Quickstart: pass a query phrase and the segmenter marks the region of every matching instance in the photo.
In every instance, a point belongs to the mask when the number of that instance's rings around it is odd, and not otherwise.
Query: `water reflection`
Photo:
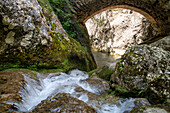
[[[97,64],[97,67],[102,67],[108,64],[112,64],[116,59],[120,58],[120,56],[114,56],[107,53],[97,52],[99,51],[92,50],[93,55],[95,60]]]

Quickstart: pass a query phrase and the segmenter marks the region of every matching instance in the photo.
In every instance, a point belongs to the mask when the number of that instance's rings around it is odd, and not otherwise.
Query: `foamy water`
[[[68,74],[64,73],[60,73],[60,75],[57,75],[53,73],[49,74],[49,76],[45,78],[42,78],[40,74],[38,73],[39,80],[37,81],[30,78],[25,75],[25,79],[27,82],[27,83],[23,89],[21,89],[21,94],[23,99],[22,102],[16,104],[17,108],[18,106],[19,111],[27,112],[32,110],[33,109],[44,100],[57,94],[58,93],[68,93],[72,95],[73,97],[78,98],[78,99],[83,101],[93,108],[99,113],[122,113],[125,111],[130,111],[135,106],[134,103],[133,99],[129,99],[123,100],[125,101],[120,100],[120,104],[119,106],[112,104],[108,103],[99,105],[101,106],[100,108],[96,107],[95,103],[91,103],[87,94],[87,93],[80,92],[76,92],[75,89],[79,87],[81,87],[85,90],[87,90],[87,91],[98,95],[98,93],[100,89],[93,87],[86,82],[84,81],[90,76],[86,73],[78,70],[73,70]],[[60,109],[59,107],[55,109],[52,109],[53,112],[58,110]],[[76,95],[80,94],[79,95],[79,96]]]

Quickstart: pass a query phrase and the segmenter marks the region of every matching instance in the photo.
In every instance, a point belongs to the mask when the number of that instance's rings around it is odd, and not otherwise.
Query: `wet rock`
[[[120,86],[126,89],[134,95],[138,96],[147,97],[147,98],[151,104],[156,104],[165,102],[169,98],[170,94],[170,89],[169,91],[170,84],[169,79],[170,81],[170,73],[169,75],[170,69],[170,61],[169,56],[170,58],[170,54],[169,52],[157,47],[153,47],[146,45],[136,45],[138,46],[134,46],[129,49],[128,49],[119,62],[116,66],[115,72],[111,77],[112,88],[117,88],[115,87]]]
[[[162,48],[163,50],[170,51],[170,36],[166,36],[168,37],[164,37],[164,38],[159,40],[155,42],[150,44],[151,46],[156,47]]]
[[[151,38],[152,38],[157,35],[156,29],[155,31],[153,28],[151,22],[150,22],[142,15],[136,12],[131,10],[118,8],[119,9],[108,10],[96,15],[87,21],[86,24],[90,37],[91,42],[92,40],[92,47],[100,51],[103,51],[108,52],[112,54],[116,54],[123,55],[125,52],[125,50],[132,46],[142,43],[142,42]]]
[[[148,106],[152,106],[151,105],[147,99],[145,98],[136,98],[134,101],[135,107],[144,106],[144,105]]]
[[[20,94],[20,88],[24,86],[25,84],[24,76],[21,73],[13,71],[9,71],[5,72],[0,72],[0,112],[10,112],[14,110],[14,111],[17,110],[16,105],[15,107],[15,102],[19,102],[23,99],[22,98]]]
[[[25,69],[12,70],[11,68],[11,70],[7,70],[2,72],[0,72],[0,112],[5,113],[14,112],[18,112],[19,108],[18,109],[18,104],[23,102],[23,97],[22,92],[21,90],[25,88],[25,86],[28,82],[27,83],[26,78],[30,78],[35,81],[36,81],[37,84],[40,84],[39,77],[38,79],[37,72]],[[35,85],[33,82],[31,83]]]
[[[168,113],[170,112],[162,108],[156,107],[145,106],[141,106],[141,107],[134,108],[130,113]]]
[[[96,77],[92,78],[89,78],[84,81],[87,82],[90,87],[94,89],[97,89],[97,93],[96,91],[95,93],[100,95],[106,93],[108,92],[106,91],[108,91],[110,87],[108,82]]]
[[[69,113],[73,112],[73,113],[77,112],[76,113],[80,112],[87,113],[96,113],[96,111],[92,108],[90,107],[85,103],[84,102],[77,99],[71,96],[69,95],[71,94],[62,93],[60,94],[58,94],[52,98],[51,99],[42,101],[41,104],[38,105],[32,112],[32,113],[43,112],[53,112],[60,113],[64,112]]]
[[[119,98],[120,100],[120,98],[113,95],[109,95],[106,93],[102,95],[97,95],[93,93],[89,92],[88,91],[83,89],[84,88],[79,87],[77,88],[76,88],[75,92],[76,90],[77,94],[76,97],[80,99],[81,99],[82,94],[83,95],[87,95],[88,100],[87,98],[86,103],[88,103],[88,104],[93,106],[96,110],[101,110],[102,108],[102,106],[107,105],[115,105],[119,106],[120,104]]]

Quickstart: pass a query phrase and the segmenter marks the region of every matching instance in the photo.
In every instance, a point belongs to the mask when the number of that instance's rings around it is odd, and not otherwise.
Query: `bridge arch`
[[[77,2],[72,2],[71,6],[72,6],[79,22],[81,23],[85,23],[88,19],[96,14],[97,14],[108,9],[117,8],[121,8],[130,9],[140,13],[146,17],[153,25],[154,28],[158,31],[160,35],[166,35],[164,36],[170,35],[170,1],[168,0],[77,0]]]
[[[107,10],[110,9],[114,9],[119,8],[128,9],[132,10],[141,14],[146,18],[153,24],[156,24],[156,20],[151,16],[147,13],[137,8],[126,5],[117,5],[115,6],[111,6],[98,11],[87,17],[84,21],[84,23],[89,19],[92,17],[93,17],[97,14]]]

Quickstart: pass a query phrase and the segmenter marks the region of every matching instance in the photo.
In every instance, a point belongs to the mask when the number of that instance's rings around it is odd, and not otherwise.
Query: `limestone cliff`
[[[108,10],[103,12],[96,15],[90,19],[86,22],[86,26],[88,30],[90,37],[90,39],[92,43],[92,47],[99,50],[100,51],[104,51],[112,53],[123,54],[126,49],[131,46],[139,44],[146,40],[150,39],[157,35],[156,29],[155,31],[151,25],[151,23],[142,15],[134,11],[126,9],[116,8],[118,9]]]
[[[63,68],[67,70],[74,68],[78,68],[84,70],[89,70],[95,68],[95,64],[93,59],[90,53],[75,40],[67,35],[67,34],[60,23],[51,6],[48,0],[8,0],[0,0],[0,70],[7,68],[15,67],[36,69],[49,68],[56,68],[58,69]],[[89,62],[92,63],[93,64],[89,64]]]

